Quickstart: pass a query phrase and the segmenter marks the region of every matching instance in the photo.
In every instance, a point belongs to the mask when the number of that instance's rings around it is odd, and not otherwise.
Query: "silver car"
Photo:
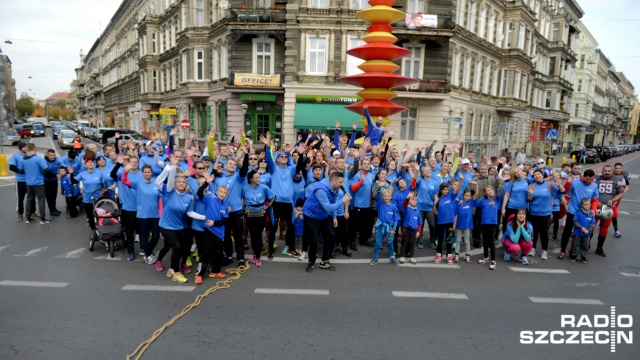
[[[4,132],[2,136],[2,144],[5,145],[16,145],[21,139],[21,138],[17,132],[18,131],[6,129],[8,130],[4,130]]]
[[[58,138],[58,143],[61,149],[69,148],[73,148],[73,142],[76,135],[74,131],[68,130],[62,130]]]

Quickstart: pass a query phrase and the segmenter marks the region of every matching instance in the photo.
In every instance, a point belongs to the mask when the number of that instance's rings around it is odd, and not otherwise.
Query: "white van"
[[[37,122],[41,123],[45,126],[47,127],[49,126],[48,121],[49,120],[45,117],[31,117],[27,119],[27,122]]]

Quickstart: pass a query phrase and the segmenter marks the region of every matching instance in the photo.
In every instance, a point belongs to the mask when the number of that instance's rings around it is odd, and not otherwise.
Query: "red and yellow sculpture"
[[[357,12],[355,16],[371,25],[367,29],[367,34],[363,38],[366,44],[362,46],[348,50],[347,54],[366,61],[358,66],[364,73],[356,75],[341,77],[338,81],[363,88],[365,88],[357,93],[364,100],[345,107],[350,110],[364,116],[364,107],[367,106],[372,118],[380,116],[384,117],[383,125],[387,126],[390,122],[387,116],[403,111],[405,107],[394,103],[390,100],[396,97],[396,93],[390,89],[400,86],[404,86],[420,81],[412,78],[394,74],[400,67],[392,61],[408,56],[412,51],[393,44],[398,40],[392,33],[393,27],[389,24],[405,19],[405,13],[391,7],[396,2],[392,0],[368,0],[371,7]],[[366,118],[360,120],[366,126]],[[366,134],[369,128],[365,127],[364,131]]]

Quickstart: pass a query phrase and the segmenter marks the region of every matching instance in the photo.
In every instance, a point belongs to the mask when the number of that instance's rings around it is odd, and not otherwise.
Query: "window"
[[[498,87],[499,81],[498,79],[499,75],[499,69],[494,69],[493,73],[493,77],[491,93],[492,96],[497,96]]]
[[[153,32],[151,35],[152,44],[151,48],[151,52],[152,54],[156,54],[157,48],[157,33]],[[146,40],[146,36],[145,34],[145,38]]]
[[[363,60],[347,54],[347,75],[354,75],[363,73],[364,72],[357,67],[365,61]],[[365,44],[364,40],[354,37],[348,37],[348,49],[352,49],[361,46]]]
[[[153,72],[152,70],[152,88],[154,93],[158,92],[158,71],[154,70]]]
[[[182,3],[181,6],[181,30],[183,30],[186,28],[187,20],[187,10],[186,3]]]
[[[521,75],[521,79],[520,98],[523,100],[528,101],[528,76],[524,74]]]
[[[196,0],[195,9],[194,7],[195,15],[195,25],[196,27],[200,27],[204,26],[204,0]]]
[[[362,10],[369,7],[367,0],[351,0],[351,9],[354,10]]]
[[[524,51],[528,54],[526,55],[531,55],[532,53],[531,47],[532,47],[531,37],[532,35],[532,31],[528,29],[524,30],[526,31],[524,46]]]
[[[559,25],[558,23],[554,23],[552,26],[551,42],[552,41],[558,41],[559,39]]]
[[[329,0],[310,0],[309,7],[309,8],[320,9],[327,9],[329,6]]]
[[[480,12],[479,22],[478,27],[478,36],[482,38],[485,38],[485,28],[486,24],[487,12],[486,8],[483,7]]]
[[[521,49],[525,50],[525,31],[526,29],[523,23],[520,23],[519,26],[519,33],[517,47]]]
[[[460,54],[458,53],[454,53],[453,58],[452,66],[451,79],[451,84],[457,86],[459,85],[460,59]]]
[[[424,13],[425,11],[425,0],[407,0],[407,6],[405,10],[404,11],[408,14],[420,13]]]
[[[185,52],[184,51],[181,55],[181,80],[182,82],[186,82],[188,77],[188,70],[187,65],[188,67],[187,58],[187,53]]]
[[[168,81],[170,83],[169,88],[170,86],[170,90],[175,90],[176,88],[175,69],[175,66],[172,64],[170,64],[169,73],[170,74],[168,74],[170,78]]]
[[[310,75],[325,75],[327,71],[327,50],[328,36],[307,36],[307,50],[306,73]]]
[[[144,75],[143,73],[140,77],[140,93],[143,94],[145,93],[144,88]]]
[[[271,39],[264,37],[253,38],[253,73],[261,74],[266,75],[272,75],[274,72],[274,39]]]
[[[476,7],[477,3],[475,2],[470,2],[469,6],[469,10],[467,24],[467,29],[472,32],[475,32],[475,25],[476,11]]]
[[[576,104],[575,107],[574,116],[577,117],[579,112],[579,104]]]
[[[170,35],[171,35],[169,47],[172,47],[176,45],[176,29],[173,25],[173,21],[170,25]]]
[[[465,0],[458,0],[457,13],[457,17],[456,22],[462,26],[464,26],[464,17],[465,9],[466,3],[465,5]]]
[[[554,76],[555,74],[555,68],[556,58],[554,57],[550,57],[549,60],[548,75],[550,76]]]
[[[520,98],[520,86],[521,74],[519,71],[515,71],[514,77],[513,88],[513,97],[517,99]]]
[[[402,75],[418,79],[421,79],[423,74],[422,67],[422,55],[424,51],[424,45],[408,45],[404,47],[412,51],[413,52],[402,60]]]
[[[473,87],[473,91],[475,91],[479,92],[481,88],[481,82],[482,62],[480,61],[476,61],[475,63],[474,74]]]
[[[272,0],[258,0],[257,3],[257,7],[260,8],[271,8],[273,4],[272,5]]]
[[[165,90],[165,73],[166,69],[164,67],[160,72],[160,92],[164,92]]]
[[[507,48],[511,48],[512,47],[513,37],[513,33],[515,26],[513,23],[514,22],[508,22],[507,27]]]
[[[500,96],[502,97],[506,97],[507,93],[508,79],[509,74],[509,70],[507,69],[503,69],[502,72],[502,80],[501,78],[502,83],[500,92]]]
[[[220,58],[219,49],[215,47],[212,51],[212,80],[215,80],[219,79],[220,75],[219,66]]]
[[[550,109],[551,107],[552,92],[550,91],[546,91],[546,94],[544,108],[546,109]]]
[[[417,108],[409,108],[401,113],[401,117],[400,140],[416,140],[416,130],[417,112]]]
[[[226,44],[222,45],[221,44],[220,53],[220,77],[223,78],[227,78],[228,76],[228,48]]]
[[[471,63],[471,59],[470,57],[466,57],[464,61],[463,76],[463,81],[462,86],[467,89],[469,89],[470,83]]]
[[[496,40],[495,45],[499,47],[502,47],[502,42],[504,38],[503,30],[503,26],[504,24],[502,19],[499,19],[497,23],[497,27]]]
[[[196,81],[200,81],[204,80],[204,50],[202,49],[194,49],[194,62],[195,60],[194,67],[195,71],[194,73],[195,79]]]
[[[488,28],[487,39],[488,42],[492,43],[494,42],[495,22],[496,19],[495,14],[492,10],[489,16]]]
[[[161,55],[164,51],[164,34],[162,31],[160,32],[159,43],[160,47],[159,48],[159,52]]]
[[[577,91],[580,92],[582,87],[582,80],[578,80],[578,82]]]
[[[581,55],[580,60],[580,69],[584,69],[585,55]]]
[[[482,93],[488,94],[489,92],[490,78],[491,69],[491,65],[486,63],[483,76],[482,89]]]

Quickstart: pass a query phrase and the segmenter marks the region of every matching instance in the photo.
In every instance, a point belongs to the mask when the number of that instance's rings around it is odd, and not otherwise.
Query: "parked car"
[[[149,139],[137,134],[120,134],[120,138],[125,142],[133,142],[137,143],[139,140],[145,142],[143,141],[148,141]],[[106,144],[110,145],[114,145],[116,140],[115,136],[108,138]]]
[[[45,117],[32,117],[27,119],[27,123],[34,123],[38,122],[43,124],[43,126],[49,126],[49,123],[47,118]]]
[[[28,124],[22,124],[20,125],[15,125],[15,128],[18,133],[21,137],[22,138],[31,137],[32,135],[33,130],[32,125]]]
[[[107,139],[114,137],[116,132],[120,133],[121,134],[128,134],[135,133],[134,131],[126,129],[112,129],[108,130],[105,130],[102,135],[101,139],[101,143],[103,144],[107,144]]]
[[[56,126],[58,126],[64,124],[60,121],[49,121],[49,125],[52,129],[53,128]]]
[[[40,123],[33,123],[32,126],[32,136],[35,137],[44,137],[46,134],[46,130],[44,125]]]
[[[53,139],[56,140],[57,140],[62,130],[69,130],[63,125],[55,125],[53,128]]]
[[[591,148],[585,150],[586,163],[597,163],[601,162],[601,160],[600,156],[597,151],[593,148]]]
[[[15,145],[19,142],[21,138],[17,131],[13,129],[5,129],[2,138],[2,144],[5,145]]]
[[[595,147],[591,147],[596,150],[600,156],[601,160],[604,161],[605,161],[611,158],[612,156],[611,151],[609,148],[602,146],[593,146]]]
[[[73,141],[75,137],[76,133],[71,130],[62,130],[58,138],[58,144],[61,149],[69,148],[73,148]]]

